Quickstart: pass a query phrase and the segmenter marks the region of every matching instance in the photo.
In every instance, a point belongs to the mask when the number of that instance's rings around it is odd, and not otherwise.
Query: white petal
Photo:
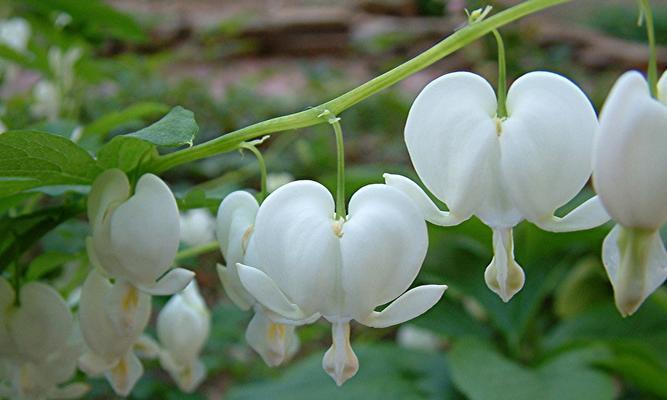
[[[78,359],[78,363],[79,367],[83,372],[92,377],[96,377],[113,368],[117,363],[119,359],[109,359],[102,357],[95,353],[91,352],[87,352]]]
[[[342,257],[342,287],[345,297],[345,306],[343,316],[355,318],[366,316],[378,306],[393,300],[407,290],[419,271],[427,251],[428,239],[426,224],[421,214],[407,196],[395,188],[385,185],[376,184],[363,187],[353,195],[350,202],[348,219],[343,226],[340,242]]]
[[[107,300],[108,302],[104,305],[105,309],[100,312],[106,312],[114,327],[114,331],[117,335],[126,336],[132,336],[139,326],[143,326],[144,322],[144,316],[141,309],[144,305],[141,299],[143,296],[137,288],[126,281],[120,279],[115,281],[110,290]],[[84,300],[87,301],[90,299],[89,294]]]
[[[590,229],[602,225],[611,219],[598,196],[594,196],[586,201],[563,217],[550,216],[540,220],[531,221],[544,230],[554,232],[569,232]]]
[[[334,322],[332,325],[332,345],[325,353],[322,364],[324,369],[334,380],[339,387],[346,381],[355,375],[359,369],[359,365],[357,357],[351,347],[349,338],[350,330],[349,322]]]
[[[165,295],[170,295],[178,292],[182,290],[193,280],[195,273],[192,271],[182,268],[175,268],[170,270],[156,282],[151,285],[139,285],[139,288],[143,291],[149,294],[158,296]]]
[[[163,368],[167,371],[177,384],[182,391],[186,393],[191,393],[202,383],[206,376],[206,368],[200,360],[194,360],[193,362],[186,364],[182,364],[175,360],[174,360],[170,352],[161,352],[160,357],[160,362]]]
[[[236,191],[225,197],[218,210],[216,235],[223,255],[227,265],[226,267],[218,267],[219,276],[222,282],[225,292],[230,298],[235,303],[242,309],[249,309],[255,301],[245,290],[241,284],[236,269],[236,263],[243,262],[249,239],[252,232],[255,219],[259,206],[254,197],[245,191]]]
[[[405,130],[405,139],[412,162],[419,176],[429,190],[447,205],[450,211],[465,220],[473,214],[489,191],[489,182],[488,174],[497,168],[489,154],[499,148],[494,120],[497,105],[493,88],[482,78],[469,72],[456,72],[441,77],[427,85],[418,96],[410,109]]]
[[[137,184],[135,193],[131,198],[116,209],[111,220],[111,246],[118,259],[126,269],[133,271],[134,276],[128,279],[136,285],[150,286],[163,274],[167,271],[173,262],[178,249],[179,241],[179,215],[177,205],[174,197],[167,185],[158,176],[147,174],[141,177]]]
[[[658,82],[658,98],[662,103],[667,105],[667,71],[665,71],[662,75]]]
[[[138,356],[144,359],[154,359],[158,357],[160,350],[159,344],[155,340],[149,336],[143,333],[134,344],[132,348],[133,352]]]
[[[421,212],[426,220],[436,225],[443,226],[450,226],[458,224],[466,220],[455,215],[448,211],[441,211],[421,188],[413,181],[403,176],[385,173],[383,175],[386,184],[399,190],[411,199]]]
[[[143,374],[143,367],[140,361],[134,353],[128,352],[118,363],[114,368],[105,374],[106,378],[112,386],[112,388],[117,395],[125,397],[129,395],[132,390],[139,379]]]
[[[198,300],[194,302],[183,294],[174,295],[160,312],[157,321],[157,329],[158,337],[163,347],[173,355],[177,361],[186,364],[193,363],[198,357],[208,338],[210,330],[210,316],[207,309]],[[194,284],[188,288],[197,288]]]
[[[510,88],[507,99],[508,117],[503,124],[503,131],[500,136],[501,152],[501,165],[506,187],[513,202],[527,219],[537,220],[552,215],[555,210],[569,201],[581,190],[588,180],[592,171],[592,152],[594,137],[598,125],[595,112],[588,98],[577,86],[562,76],[548,72],[533,72],[520,77]]]
[[[616,305],[623,316],[631,315],[638,309],[648,296],[661,286],[667,277],[667,253],[658,232],[648,232],[624,228],[617,224],[605,239],[603,243],[603,261],[614,290]]]
[[[108,212],[124,201],[128,199],[130,192],[130,185],[127,177],[124,172],[119,169],[111,169],[103,172],[96,178],[92,186],[88,199],[87,206],[88,218],[91,225],[94,229],[101,224],[103,219],[108,217]]]
[[[297,304],[305,314],[334,312],[335,305],[332,301],[336,284],[336,276],[340,263],[340,250],[333,220],[334,210],[333,198],[326,188],[320,184],[312,181],[296,181],[284,185],[268,196],[259,209],[249,247],[244,263],[264,271],[275,283],[293,304]],[[245,288],[254,296],[259,295],[249,288],[245,281]]]
[[[519,264],[514,260],[512,229],[493,229],[493,241],[494,257],[486,270],[484,275],[487,286],[493,291],[500,296],[504,302],[508,302],[523,286],[525,280],[525,276],[523,271]]]
[[[593,180],[597,192],[610,215],[623,226],[653,230],[658,228],[667,221],[667,175],[664,168],[667,164],[667,106],[650,97],[647,82],[638,72],[629,72],[620,77],[611,91],[601,112],[599,133],[596,139]]]
[[[295,327],[291,325],[279,324],[272,321],[259,309],[254,315],[246,330],[245,338],[250,347],[257,352],[268,366],[273,367],[280,365],[287,361],[292,357],[299,345],[299,341],[298,337],[295,333]]]
[[[412,319],[426,312],[438,302],[448,287],[445,285],[425,285],[411,289],[399,297],[381,312],[374,312],[359,322],[365,325],[376,328],[384,328],[402,323]]]
[[[217,271],[225,293],[233,303],[243,310],[248,310],[252,307],[254,300],[241,284],[236,265],[233,266],[233,273],[231,267],[226,267],[217,263]]]
[[[260,304],[279,315],[285,318],[295,320],[301,320],[308,317],[300,308],[299,306],[291,302],[269,276],[259,269],[244,265],[239,263],[237,267],[241,281],[248,292],[255,297]]]
[[[9,332],[19,352],[34,361],[42,360],[66,345],[72,331],[73,318],[64,300],[52,287],[36,282],[31,282],[21,287],[20,296],[20,306],[9,316],[8,323]]]
[[[81,330],[87,345],[98,358],[110,361],[116,360],[128,352],[145,328],[150,317],[151,301],[150,296],[136,290],[130,291],[121,281],[113,285],[95,270],[92,269],[83,285],[79,309],[79,318]]]

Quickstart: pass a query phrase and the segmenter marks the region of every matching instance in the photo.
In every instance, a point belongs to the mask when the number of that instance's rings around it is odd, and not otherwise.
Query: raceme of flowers
[[[352,322],[375,328],[397,325],[423,314],[439,301],[447,287],[438,283],[412,287],[428,250],[427,221],[442,226],[456,225],[475,215],[493,230],[493,257],[483,274],[486,285],[505,302],[522,289],[526,276],[514,257],[513,227],[524,219],[547,231],[560,232],[590,229],[613,219],[616,224],[604,241],[601,257],[614,290],[617,307],[624,316],[632,314],[667,277],[667,253],[658,231],[667,221],[667,74],[659,81],[657,98],[651,97],[647,80],[637,72],[627,72],[615,83],[598,119],[586,95],[571,80],[549,72],[533,72],[516,79],[506,98],[507,116],[498,116],[498,102],[491,86],[478,75],[458,71],[435,80],[420,93],[409,112],[404,138],[415,170],[426,188],[449,208],[442,212],[418,184],[402,176],[385,174],[385,183],[362,187],[350,198],[347,215],[338,215],[334,198],[325,187],[314,181],[292,181],[277,188],[261,204],[247,191],[232,192],[220,204],[214,229],[225,264],[217,268],[226,295],[241,309],[255,312],[244,338],[270,367],[287,363],[299,349],[298,327],[323,319],[331,324],[331,347],[323,354],[322,367],[339,386],[355,375],[360,366],[349,339]],[[80,397],[89,389],[83,383],[68,384],[78,367],[90,376],[104,376],[118,395],[127,396],[144,372],[141,358],[156,358],[183,391],[193,392],[207,375],[199,356],[209,336],[211,317],[190,270],[174,267],[180,241],[198,245],[210,237],[211,215],[180,214],[173,193],[159,177],[147,173],[132,184],[124,172],[113,168],[97,176],[87,201],[91,233],[87,245],[91,268],[82,288],[76,317],[54,288],[38,282],[25,283],[18,293],[8,281],[0,277],[0,382],[0,396],[31,399]],[[554,212],[576,196],[591,178],[598,194],[561,218]],[[157,341],[143,333],[151,317],[151,296],[173,295],[157,316]],[[181,233],[181,223],[190,225]]]

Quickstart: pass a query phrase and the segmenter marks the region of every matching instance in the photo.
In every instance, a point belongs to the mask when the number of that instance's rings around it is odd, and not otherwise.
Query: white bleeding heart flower
[[[514,259],[512,229],[524,218],[545,230],[558,232],[588,229],[606,222],[609,218],[597,197],[592,198],[563,218],[553,216],[556,210],[570,201],[585,186],[592,172],[592,152],[594,136],[598,125],[594,109],[585,94],[569,80],[550,72],[531,72],[517,79],[509,90],[506,102],[508,117],[497,117],[497,101],[493,88],[480,76],[466,72],[457,72],[440,77],[425,87],[412,105],[405,128],[405,139],[412,162],[419,176],[427,188],[448,206],[449,212],[442,212],[415,183],[402,176],[385,175],[386,183],[403,191],[419,206],[428,222],[444,226],[455,225],[475,215],[493,230],[494,257],[485,273],[485,282],[506,302],[524,286],[524,272]]]
[[[181,214],[180,219],[180,240],[188,246],[197,246],[206,244],[214,240],[215,219],[208,209],[192,209]]]
[[[158,338],[162,347],[160,351],[160,361],[163,368],[168,371],[181,390],[189,393],[195,390],[206,376],[206,370],[204,365],[199,359],[199,354],[204,346],[210,334],[210,313],[198,290],[197,283],[193,280],[182,292],[174,295],[160,312],[157,321],[157,330]]]
[[[271,320],[267,314],[267,310],[250,295],[243,286],[238,275],[237,264],[244,262],[252,232],[259,205],[253,196],[243,191],[237,191],[226,196],[219,208],[217,219],[217,237],[220,243],[221,251],[226,261],[227,266],[218,265],[218,273],[226,294],[240,309],[247,310],[253,308],[255,313],[246,330],[245,337],[248,344],[260,355],[268,366],[277,366],[289,360],[298,351],[299,341],[294,325],[288,325]]]
[[[149,321],[151,309],[151,296],[140,291],[134,286],[125,281],[118,279],[113,283],[96,270],[92,270],[84,283],[81,294],[79,310],[80,325],[88,350],[79,360],[79,366],[83,371],[92,376],[104,375],[116,393],[122,396],[127,396],[143,373],[143,367],[134,350],[137,344],[142,345],[146,340],[141,336]],[[143,345],[142,348],[151,347]]]
[[[667,73],[659,80],[657,100],[651,97],[647,81],[637,72],[628,72],[621,76],[612,89],[601,112],[599,133],[595,143],[593,181],[597,192],[610,215],[618,223],[605,239],[603,245],[603,262],[614,289],[616,305],[623,316],[627,316],[635,312],[647,297],[667,279],[667,253],[659,234],[659,228],[667,222],[667,123]]]
[[[8,383],[0,386],[0,396],[11,398],[27,399],[74,398],[82,396],[89,388],[84,384],[63,385],[74,377],[76,369],[76,360],[83,350],[70,311],[61,296],[52,287],[36,282],[31,282],[21,287],[18,306],[15,300],[15,292],[7,281],[0,277],[0,361],[0,380]]]
[[[358,371],[358,361],[349,343],[350,321],[354,320],[371,327],[388,327],[412,319],[428,310],[440,299],[447,286],[425,285],[406,291],[417,276],[427,251],[428,239],[425,221],[408,197],[388,185],[368,185],[352,196],[347,219],[335,219],[333,198],[323,185],[310,181],[296,181],[279,188],[266,199],[258,211],[244,264],[238,264],[239,277],[247,291],[260,303],[274,314],[288,321],[309,322],[321,316],[332,323],[333,344],[324,356],[323,367],[339,386]],[[391,302],[382,312],[375,312],[376,307]]]
[[[6,20],[0,21],[0,42],[18,52],[25,52],[31,33],[31,26],[24,18],[13,18]]]
[[[111,277],[125,281],[150,294],[159,295],[168,295],[182,290],[194,276],[194,272],[181,268],[170,269],[178,250],[179,240],[179,213],[175,199],[168,187],[160,178],[151,174],[143,175],[137,183],[135,193],[130,197],[130,185],[126,175],[120,169],[110,169],[101,174],[93,184],[88,201],[88,216],[91,226],[92,236],[88,241],[88,250],[91,261],[100,267]]]

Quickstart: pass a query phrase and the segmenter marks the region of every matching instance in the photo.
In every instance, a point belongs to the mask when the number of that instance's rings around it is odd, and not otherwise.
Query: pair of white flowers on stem
[[[440,211],[418,185],[403,176],[385,175],[386,182],[410,196],[430,222],[444,226],[455,225],[475,215],[493,230],[494,256],[484,275],[487,286],[507,302],[522,288],[525,279],[523,271],[513,257],[512,228],[524,219],[547,231],[560,232],[588,229],[607,222],[610,215],[619,223],[604,241],[603,262],[615,291],[616,304],[624,316],[634,313],[641,304],[667,278],[667,255],[658,231],[667,218],[667,74],[659,81],[658,98],[651,98],[647,82],[639,73],[629,72],[621,77],[612,90],[598,119],[586,95],[571,82],[556,74],[545,72],[528,73],[515,81],[507,94],[506,115],[499,117],[497,100],[492,88],[483,78],[470,73],[460,72],[446,75],[429,84],[419,95],[410,110],[405,132],[406,144],[417,173],[427,188],[448,206],[449,211]],[[556,210],[570,201],[586,184],[591,175],[598,194],[562,218],[554,216]]]
[[[97,178],[92,188],[88,202],[88,213],[92,234],[88,241],[88,252],[93,268],[84,284],[81,295],[79,313],[81,328],[88,350],[79,361],[81,368],[90,375],[104,375],[118,394],[127,395],[144,372],[136,353],[146,357],[159,357],[161,363],[184,391],[192,391],[205,377],[205,369],[197,357],[209,334],[210,316],[193,279],[194,272],[181,268],[171,269],[179,246],[179,215],[175,198],[165,183],[154,175],[148,174],[140,177],[132,196],[130,182],[122,171],[114,169],[105,172]],[[158,317],[157,331],[160,345],[142,333],[149,322],[151,311],[151,295],[170,295],[184,290],[169,301]]]

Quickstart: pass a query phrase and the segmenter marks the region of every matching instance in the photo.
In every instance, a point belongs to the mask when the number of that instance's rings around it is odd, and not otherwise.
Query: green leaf
[[[625,344],[623,345],[639,344],[653,348],[657,355],[661,356],[661,361],[667,366],[667,354],[664,350],[667,346],[667,314],[660,304],[651,295],[633,316],[626,318],[621,317],[613,303],[599,305],[563,321],[549,332],[542,342],[544,349],[548,351],[557,351],[561,349],[586,343]]]
[[[158,155],[154,145],[143,140],[137,138],[125,136],[117,136],[104,146],[100,150],[97,155],[97,159],[99,166],[103,169],[119,168],[127,173],[134,170],[140,165],[142,161]]]
[[[8,196],[29,189],[55,185],[89,185],[101,170],[90,155],[84,150],[66,138],[42,132],[25,130],[27,131],[10,131],[0,135],[0,196]]]
[[[88,36],[99,37],[110,36],[119,39],[130,41],[144,41],[146,38],[145,34],[139,25],[132,17],[121,12],[99,0],[88,0],[84,1],[74,0],[51,0],[47,1],[39,0],[20,0],[21,4],[29,7],[31,11],[41,13],[48,17],[61,12],[65,12],[71,16],[74,22],[78,25],[83,25],[83,33]]]
[[[629,353],[623,353],[599,362],[598,365],[603,366],[621,375],[626,381],[630,382],[639,388],[662,398],[667,398],[667,369],[655,363],[640,355]]]
[[[279,379],[236,387],[226,394],[226,400],[266,399],[279,400],[343,399],[386,400],[416,400],[434,398],[446,400],[459,398],[454,392],[448,377],[445,357],[440,354],[430,354],[388,345],[360,346],[354,348],[359,359],[360,367],[358,374],[345,383],[342,387],[337,387],[333,381],[322,369],[322,353],[314,354],[298,363],[286,368]]]
[[[125,124],[141,119],[168,112],[168,108],[165,104],[154,102],[140,102],[132,105],[122,110],[107,114],[101,117],[84,127],[81,137],[83,139],[93,136],[98,136],[103,137],[113,130]]]
[[[15,63],[27,68],[35,68],[35,61],[34,57],[18,51],[11,47],[3,43],[0,43],[0,59],[8,60]]]
[[[46,252],[35,258],[28,266],[26,274],[26,279],[30,281],[33,280],[37,280],[46,275],[67,262],[77,258],[81,255],[60,252],[56,251],[57,252]]]
[[[592,368],[591,364],[608,356],[607,350],[600,348],[589,348],[565,353],[535,368],[527,368],[510,360],[499,354],[485,342],[472,339],[465,339],[456,343],[449,356],[453,380],[459,390],[472,400],[536,400],[605,400],[614,398],[614,384],[610,377]]]
[[[62,223],[84,212],[85,208],[85,202],[79,202],[71,204],[39,210],[32,213],[22,215],[15,217],[7,217],[0,219],[0,238],[4,238],[0,241],[0,272],[4,270],[8,265],[30,248],[45,235]]]
[[[192,112],[177,105],[166,115],[161,119],[153,124],[136,132],[124,136],[132,137],[136,137],[159,146],[173,147],[187,145],[191,146],[196,135],[199,129]]]

